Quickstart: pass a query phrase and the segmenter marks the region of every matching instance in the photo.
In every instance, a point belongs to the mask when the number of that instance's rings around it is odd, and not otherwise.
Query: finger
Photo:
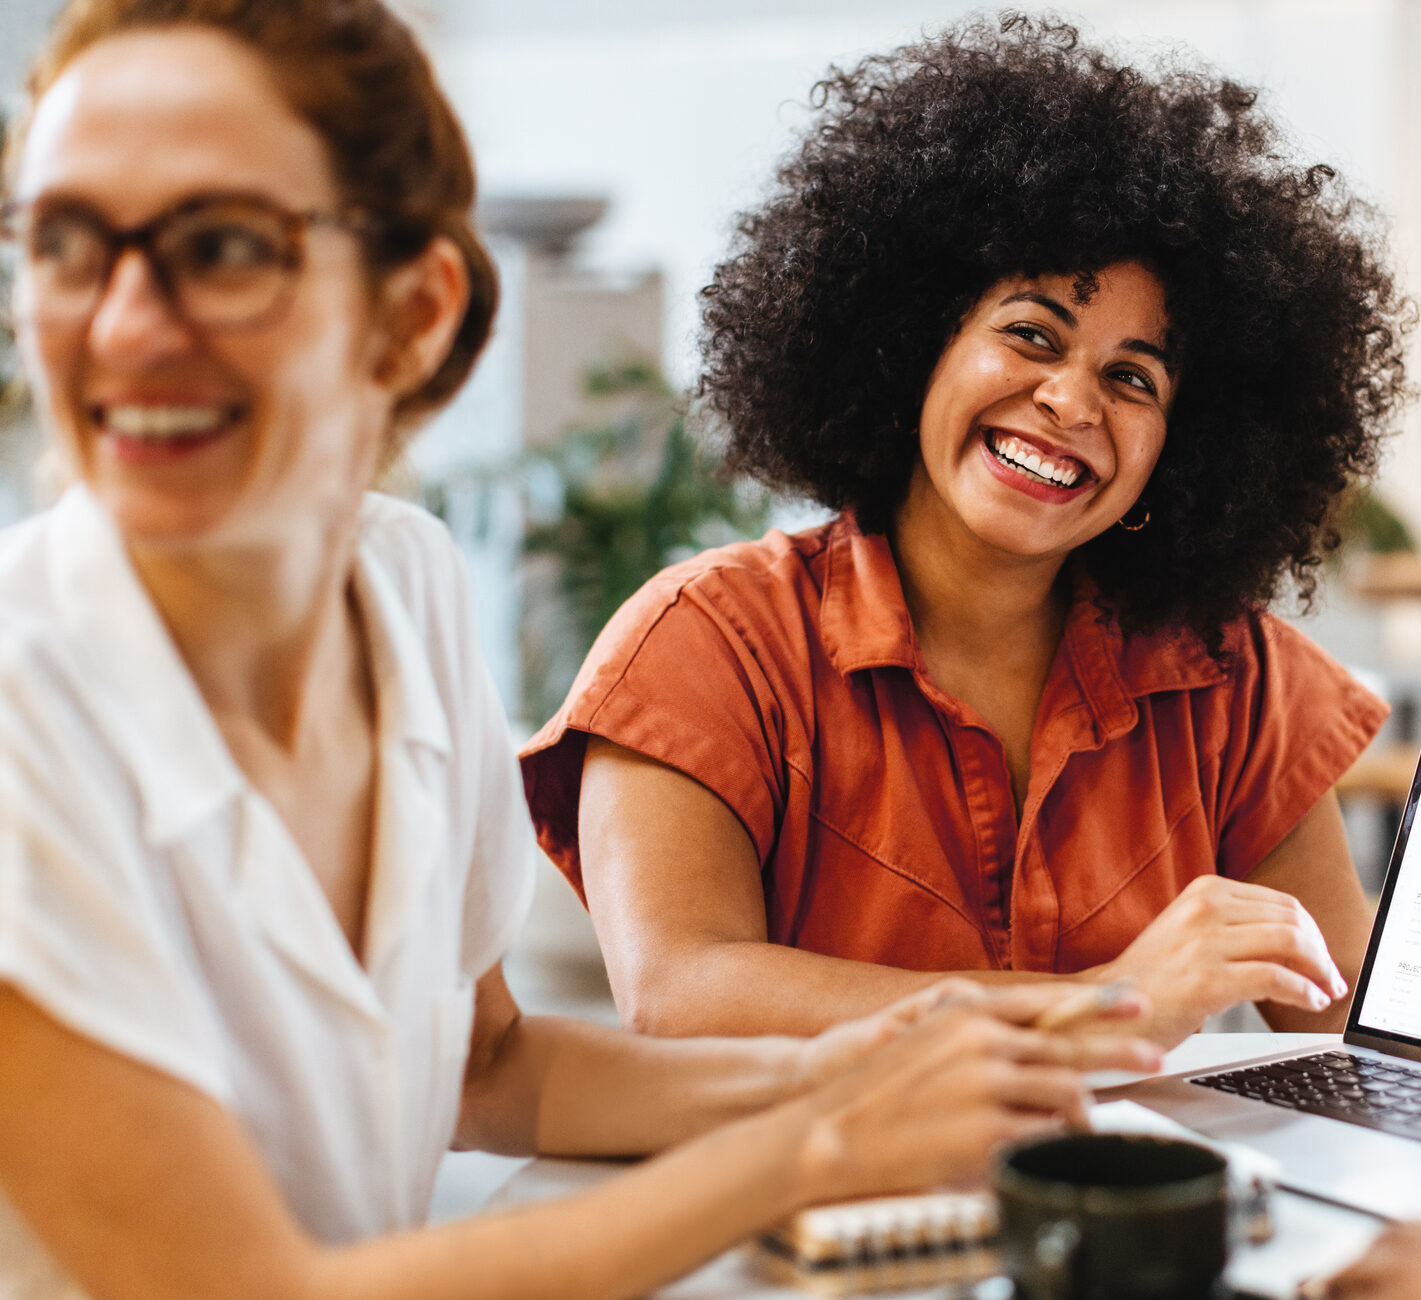
[[[1311,948],[1319,957],[1324,969],[1333,978],[1323,982],[1336,984],[1335,993],[1338,997],[1346,992],[1346,986],[1328,948],[1325,937],[1315,918],[1295,896],[1283,891],[1242,881],[1228,881],[1226,893],[1231,902],[1228,908],[1227,924],[1247,925],[1257,922],[1290,926],[1312,940]]]
[[[1218,938],[1218,952],[1231,961],[1253,959],[1275,962],[1287,966],[1308,978],[1333,997],[1343,996],[1347,990],[1346,984],[1327,950],[1324,939],[1314,925],[1303,926],[1289,922],[1262,922],[1229,927]]]
[[[1116,1069],[1139,1073],[1156,1072],[1162,1067],[1163,1055],[1157,1044],[1143,1037],[1106,1033],[1086,1027],[1075,1033],[1052,1033],[1029,1030],[1016,1030],[1002,1036],[996,1048],[1001,1056],[1018,1064],[1058,1066],[1081,1072]]]
[[[1119,1070],[1134,1073],[1156,1073],[1164,1068],[1164,1053],[1158,1044],[1142,1037],[1110,1034],[1086,1031],[1068,1038],[1061,1045],[1064,1050],[1063,1064],[1083,1073],[1106,1070]]]
[[[1389,1270],[1376,1264],[1369,1255],[1331,1277],[1309,1279],[1298,1287],[1299,1300],[1345,1300],[1349,1297],[1372,1297],[1376,1300],[1388,1300],[1408,1293],[1387,1283]]]
[[[998,1103],[1022,1111],[1058,1116],[1071,1124],[1084,1125],[1090,1097],[1080,1076],[1073,1070],[1053,1066],[1005,1064],[987,1077],[993,1096]]]
[[[939,979],[936,983],[900,999],[887,1009],[893,1012],[901,1007],[917,1022],[929,1013],[954,1007],[977,1007],[988,999],[988,992],[974,980],[964,979],[960,976],[950,975],[944,979]]]
[[[985,989],[985,997],[979,1009],[1009,1024],[1028,1025],[1050,1009],[1066,1003],[1094,990],[1099,987],[1086,981],[1057,980],[1052,982],[1028,983]]]
[[[986,997],[985,991],[972,981],[950,977],[907,995],[890,1004],[872,1018],[905,1027],[916,1024],[932,1013],[946,1008],[979,1005]]]
[[[1089,1020],[1082,1023],[1081,1028],[1087,1030],[1101,1023],[1126,1021],[1144,1018],[1154,1009],[1149,995],[1137,988],[1129,988],[1122,991],[1114,1002],[1103,1007]]]
[[[1222,925],[1245,925],[1257,923],[1295,924],[1322,936],[1314,918],[1293,895],[1269,887],[1217,877],[1197,878],[1172,901],[1157,920],[1169,916],[1178,921],[1182,918],[1197,923],[1212,921]]]
[[[1059,1135],[1067,1130],[1067,1124],[1058,1117],[994,1106],[978,1107],[970,1112],[944,1113],[926,1124],[917,1148],[925,1153],[936,1148],[946,1153],[928,1175],[912,1178],[913,1190],[932,1185],[973,1183],[985,1174],[992,1155],[1000,1148]],[[970,1134],[969,1142],[964,1146],[964,1130]]]
[[[1409,1223],[1394,1223],[1387,1226],[1359,1258],[1330,1278],[1312,1279],[1307,1285],[1313,1289],[1305,1293],[1310,1300],[1343,1300],[1347,1297],[1370,1297],[1381,1300],[1413,1295],[1416,1261],[1421,1251],[1421,1225]]]
[[[1275,961],[1259,960],[1230,960],[1223,963],[1217,971],[1220,1007],[1243,1001],[1269,1001],[1313,1012],[1324,1010],[1335,1000],[1331,992],[1303,973]]]

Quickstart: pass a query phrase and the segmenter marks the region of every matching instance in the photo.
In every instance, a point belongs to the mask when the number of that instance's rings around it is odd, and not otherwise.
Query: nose
[[[1086,366],[1064,364],[1051,367],[1035,389],[1034,396],[1037,405],[1050,414],[1059,426],[1067,428],[1100,423],[1103,415],[1103,403],[1099,384],[1093,371]]]
[[[89,322],[89,344],[92,349],[113,359],[145,359],[179,350],[191,343],[191,330],[180,317],[156,276],[147,256],[134,247],[120,251]]]

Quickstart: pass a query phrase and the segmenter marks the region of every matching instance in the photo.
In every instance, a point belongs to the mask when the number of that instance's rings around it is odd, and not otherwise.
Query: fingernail
[[[1332,1000],[1322,989],[1315,985],[1310,985],[1308,997],[1310,1003],[1314,1009],[1321,1010],[1329,1006]]]
[[[1334,995],[1339,998],[1345,995],[1348,991],[1348,986],[1338,970],[1334,966],[1332,982],[1332,986]]]

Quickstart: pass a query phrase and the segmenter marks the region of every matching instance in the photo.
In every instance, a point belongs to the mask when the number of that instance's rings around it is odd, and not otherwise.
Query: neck
[[[925,651],[948,650],[957,658],[995,662],[1021,655],[1053,655],[1063,630],[1070,597],[1063,576],[1064,557],[1022,557],[998,551],[942,517],[940,513],[910,499],[919,490],[915,482],[908,503],[900,510],[890,539],[914,631]]]
[[[271,543],[167,549],[131,545],[129,556],[219,725],[235,718],[265,734],[273,743],[292,753],[299,747],[305,722],[321,715],[322,703],[348,684],[361,661],[359,619],[350,588],[357,527],[354,518],[320,533]]]

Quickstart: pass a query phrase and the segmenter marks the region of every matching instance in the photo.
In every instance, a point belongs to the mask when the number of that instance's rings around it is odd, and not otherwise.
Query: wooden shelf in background
[[[1370,747],[1339,780],[1336,788],[1340,798],[1363,797],[1400,805],[1406,802],[1417,763],[1417,746],[1409,744],[1391,744]]]
[[[1349,585],[1354,594],[1364,600],[1381,602],[1400,599],[1421,599],[1421,554],[1414,552],[1394,552],[1368,555],[1358,563],[1351,575]]]

